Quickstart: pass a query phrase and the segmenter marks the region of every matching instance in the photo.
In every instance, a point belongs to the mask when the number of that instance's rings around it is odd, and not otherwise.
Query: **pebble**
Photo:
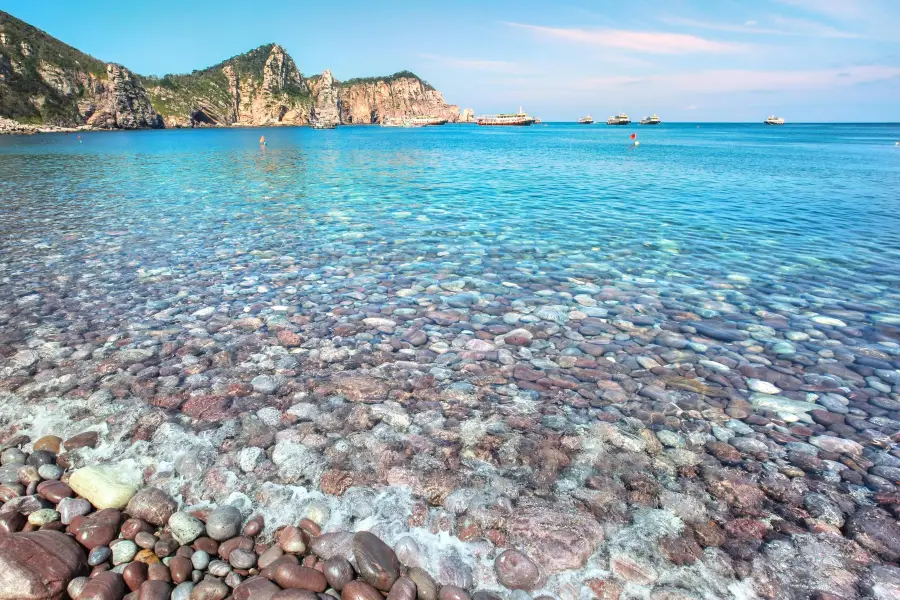
[[[208,516],[206,523],[206,534],[214,540],[221,541],[237,536],[239,532],[243,518],[239,510],[233,506],[225,505],[217,508]]]
[[[111,464],[106,465],[86,466],[73,472],[69,478],[68,485],[80,496],[86,499],[97,509],[105,509],[109,508],[122,509],[126,507],[130,499],[140,487],[141,476],[128,467]]]
[[[205,527],[202,521],[184,512],[179,511],[172,514],[168,521],[168,526],[174,537],[180,544],[185,545],[189,544],[205,533]]]

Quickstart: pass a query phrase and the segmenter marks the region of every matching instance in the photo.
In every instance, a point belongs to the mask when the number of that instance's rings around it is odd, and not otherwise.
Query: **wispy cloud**
[[[649,32],[613,29],[589,29],[549,27],[513,22],[507,22],[508,26],[524,29],[544,38],[561,40],[569,42],[655,54],[674,54],[740,52],[748,50],[746,45],[706,39],[694,35],[664,32]]]
[[[757,21],[748,21],[742,24],[713,22],[679,17],[666,17],[662,19],[663,22],[672,25],[734,33],[757,35],[798,36],[834,38],[858,38],[860,35],[850,32],[842,31],[828,25],[808,20],[775,16],[770,19],[777,27],[759,27]]]
[[[515,69],[518,65],[512,62],[497,60],[471,59],[445,56],[423,53],[419,53],[419,57],[442,64],[449,67],[471,70],[490,71],[498,71]]]

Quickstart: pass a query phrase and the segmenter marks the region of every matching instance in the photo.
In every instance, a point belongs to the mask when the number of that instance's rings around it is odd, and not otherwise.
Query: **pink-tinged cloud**
[[[746,51],[749,46],[711,40],[688,34],[661,32],[647,32],[612,29],[596,29],[560,28],[508,22],[508,26],[524,29],[544,38],[561,40],[569,42],[657,54],[717,53]]]

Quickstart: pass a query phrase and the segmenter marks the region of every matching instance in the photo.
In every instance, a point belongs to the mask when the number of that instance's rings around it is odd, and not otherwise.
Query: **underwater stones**
[[[332,383],[334,392],[343,396],[352,402],[375,403],[385,400],[390,389],[389,385],[385,381],[368,376],[360,375],[338,375],[332,379]]]
[[[132,497],[140,487],[142,478],[141,473],[126,465],[107,464],[105,465],[89,466],[76,470],[69,478],[68,485],[79,495],[90,501],[93,506],[99,509],[113,508],[118,509],[125,508]]]
[[[843,453],[852,456],[861,456],[864,448],[858,443],[851,440],[836,437],[826,436],[814,436],[809,438],[809,444],[830,452],[837,453]]]
[[[819,405],[807,402],[792,400],[785,397],[771,395],[760,393],[751,394],[750,403],[754,408],[788,413],[806,417],[809,411],[819,409]]]
[[[846,531],[851,538],[865,548],[877,554],[886,560],[895,562],[900,560],[900,524],[883,510],[875,507],[862,507],[847,520]]]
[[[687,323],[694,328],[698,334],[702,335],[709,338],[721,341],[730,342],[735,342],[742,341],[747,338],[747,333],[743,331],[735,329],[729,329],[719,325],[715,326],[707,323],[693,322]]]
[[[537,564],[527,556],[515,550],[506,550],[497,557],[494,562],[494,568],[498,581],[504,586],[510,589],[532,590],[539,586],[541,581],[541,575]]]
[[[71,537],[57,531],[36,531],[25,533],[13,533],[3,536],[0,546],[0,600],[34,600],[61,597],[72,579],[86,572],[87,563],[84,551]]]
[[[381,591],[390,591],[391,587],[400,574],[400,564],[394,551],[377,537],[368,532],[360,532],[353,537],[352,544],[353,554],[356,560],[358,572],[363,579]]]
[[[251,384],[254,391],[263,394],[271,394],[277,391],[281,384],[278,378],[267,375],[259,375],[252,379]]]
[[[156,526],[162,526],[166,524],[171,516],[177,509],[177,504],[166,492],[154,487],[145,487],[134,494],[127,504],[126,512],[133,517],[139,518]]]
[[[509,542],[525,549],[530,557],[549,575],[564,570],[581,568],[603,540],[604,536],[602,527],[593,517],[573,512],[565,512],[543,507],[527,507],[516,511],[510,518],[507,529]]]

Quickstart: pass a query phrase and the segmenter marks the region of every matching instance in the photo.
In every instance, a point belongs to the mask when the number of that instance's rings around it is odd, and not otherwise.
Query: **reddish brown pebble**
[[[68,452],[82,447],[95,448],[99,441],[99,434],[95,430],[78,434],[68,439],[63,443],[63,446]]]
[[[351,581],[355,578],[355,573],[351,564],[345,559],[341,557],[333,557],[324,563],[323,573],[329,585],[336,590],[340,591]]]
[[[369,532],[360,532],[353,537],[352,548],[360,577],[379,590],[388,592],[400,574],[400,564],[393,550],[375,535]]]
[[[57,504],[64,498],[69,498],[74,496],[74,491],[66,484],[59,481],[51,480],[38,483],[36,490],[39,495],[52,503]]]
[[[173,583],[179,584],[189,579],[193,568],[192,562],[188,558],[177,556],[170,560],[169,565],[168,565]]]
[[[311,537],[316,537],[321,535],[321,527],[316,523],[308,518],[304,518],[298,523],[298,527],[303,531],[307,533]]]
[[[237,586],[234,590],[232,597],[233,600],[270,600],[281,589],[276,585],[263,577],[251,577]]]
[[[341,600],[384,600],[383,595],[375,588],[369,584],[363,581],[356,580],[348,583],[341,592]]]
[[[126,587],[122,575],[113,572],[107,571],[98,574],[92,577],[85,586],[78,600],[119,600],[126,594]]]
[[[103,564],[96,565],[92,567],[90,572],[89,577],[93,578],[95,576],[101,573],[109,571],[111,567],[110,567],[109,563],[101,563]]]
[[[190,600],[223,600],[228,596],[230,589],[226,584],[220,581],[207,579],[201,582],[193,589],[190,596]]]
[[[252,551],[255,545],[252,539],[244,536],[237,536],[239,537],[232,538],[219,544],[218,554],[223,560],[228,561],[232,551],[239,549],[247,551]]]
[[[317,558],[313,555],[307,555],[303,560],[301,564],[307,567],[314,568],[319,562]],[[321,567],[319,570],[322,571]]]
[[[137,535],[142,532],[153,534],[156,529],[149,523],[137,518],[128,518],[123,524],[121,528],[122,537],[128,540],[134,541]]]
[[[62,533],[49,531],[41,531],[32,533],[18,533],[4,534],[0,542],[0,580],[5,591],[10,585],[12,591],[27,591],[31,598],[51,598],[61,597],[64,593],[68,582],[77,576],[85,574],[86,556],[82,548],[70,537]],[[41,560],[33,560],[38,555]]]
[[[148,568],[146,564],[140,562],[134,561],[125,566],[122,574],[126,585],[131,591],[137,591],[148,578]]]
[[[471,600],[471,598],[467,592],[461,588],[451,585],[442,586],[438,595],[438,600]]]
[[[506,550],[495,559],[494,566],[498,581],[508,589],[532,590],[538,587],[541,581],[541,575],[537,564],[524,554],[515,550]]]
[[[190,559],[194,553],[194,551],[191,547],[187,546],[180,546],[176,552],[176,556],[182,557]]]
[[[172,587],[170,583],[158,580],[147,580],[140,588],[137,598],[140,600],[169,600],[171,595]]]
[[[394,584],[387,596],[387,600],[416,600],[417,590],[415,583],[407,577],[400,577]]]
[[[166,492],[154,487],[145,487],[131,497],[125,511],[132,517],[139,518],[151,524],[158,526],[163,526],[167,524],[169,518],[177,509],[177,504]]]
[[[206,552],[211,555],[218,555],[219,543],[207,537],[200,537],[195,540],[192,547],[196,550],[201,550]]]
[[[178,542],[171,538],[159,538],[154,545],[153,549],[155,554],[160,558],[164,558],[172,555],[176,551],[179,546]]]
[[[285,562],[277,566],[273,572],[273,578],[277,584],[283,588],[302,589],[309,590],[315,592],[324,592],[327,587],[327,583],[324,575],[317,570]]]
[[[20,532],[27,522],[25,516],[18,512],[14,511],[7,511],[9,512],[0,513],[0,534],[7,534]]]
[[[307,549],[306,534],[297,527],[289,526],[280,530],[277,535],[277,540],[279,545],[286,553],[297,554],[305,553]]]
[[[81,544],[90,550],[99,546],[106,546],[118,536],[121,513],[114,509],[105,509],[87,516],[80,524],[75,537]]]
[[[243,527],[242,534],[247,537],[255,537],[264,529],[264,519],[262,515],[258,515],[251,518]]]
[[[155,563],[148,566],[148,579],[150,580],[171,581],[171,575],[168,567],[161,563]]]
[[[267,567],[283,555],[284,553],[279,547],[275,546],[267,550],[260,554],[257,563],[260,569]]]
[[[153,549],[155,545],[158,540],[152,533],[141,531],[136,534],[133,540],[140,548],[145,549]]]

